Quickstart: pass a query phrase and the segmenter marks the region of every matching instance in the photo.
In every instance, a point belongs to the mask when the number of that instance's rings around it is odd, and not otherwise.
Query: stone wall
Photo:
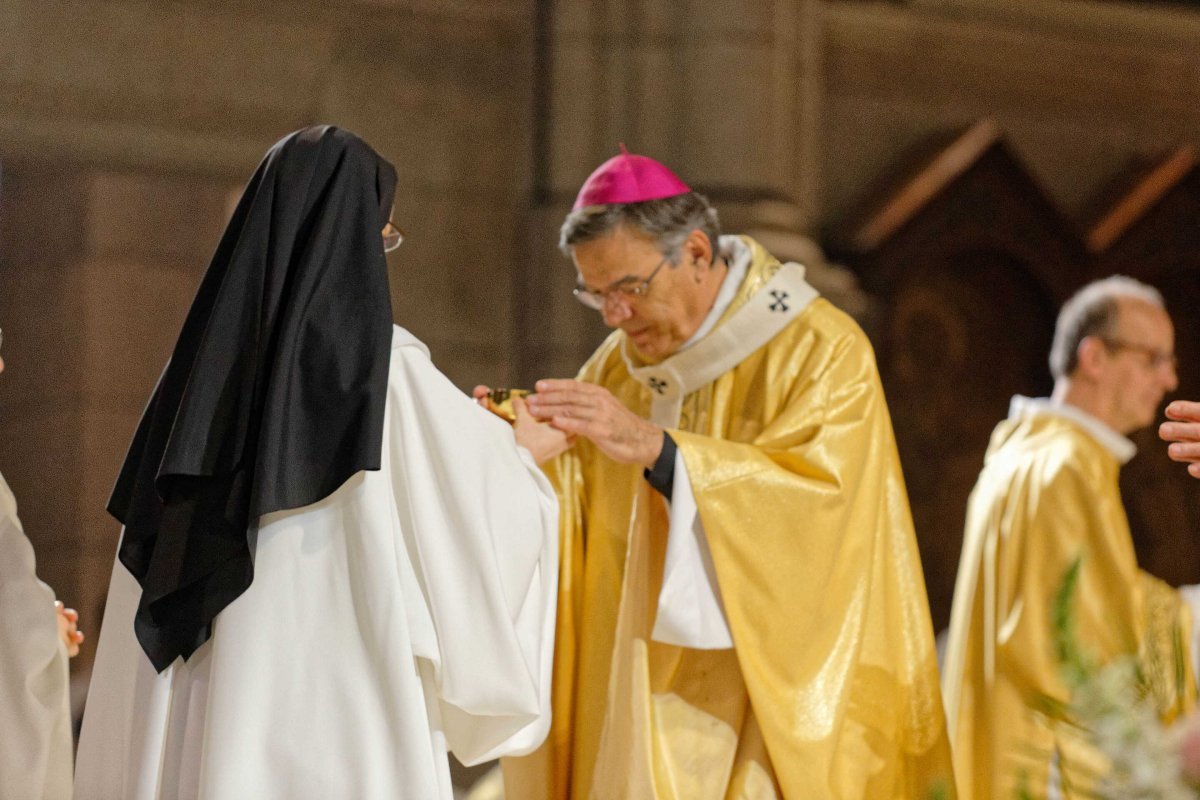
[[[103,509],[120,461],[242,183],[273,140],[305,124],[329,121],[358,132],[396,165],[401,176],[394,217],[408,233],[407,242],[390,257],[395,318],[429,343],[435,359],[458,384],[509,382],[512,362],[513,281],[530,181],[531,6],[524,2],[191,2],[43,2],[10,0],[0,4],[0,315],[7,369],[0,382],[0,468],[13,487],[44,578],[81,611],[83,627],[96,633],[119,528]],[[73,666],[86,671],[96,636]]]
[[[95,632],[115,548],[117,524],[103,511],[115,474],[141,410],[159,374],[207,260],[207,249],[219,234],[230,191],[225,180],[156,176],[81,167],[50,171],[40,163],[5,162],[0,309],[4,330],[6,371],[0,379],[0,467],[17,495],[24,524],[37,549],[40,573],[68,603],[77,604],[88,628]]]
[[[1185,141],[1200,141],[1200,12],[1172,5],[1072,0],[912,0],[906,3],[838,1],[822,3],[822,61],[824,65],[820,213],[821,225],[835,224],[912,147],[939,131],[964,127],[984,117],[996,120],[1010,143],[1061,206],[1082,213],[1093,195],[1132,157],[1158,153]]]

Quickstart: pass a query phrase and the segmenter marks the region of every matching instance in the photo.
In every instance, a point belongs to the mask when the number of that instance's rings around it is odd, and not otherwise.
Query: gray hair
[[[1115,275],[1087,284],[1064,304],[1058,316],[1049,358],[1051,374],[1056,380],[1072,376],[1078,366],[1078,351],[1080,343],[1089,336],[1112,337],[1117,333],[1118,300],[1131,299],[1164,309],[1163,295],[1156,289],[1126,276]]]
[[[708,237],[715,259],[718,252],[718,241],[720,226],[717,212],[702,194],[689,192],[681,195],[635,203],[587,206],[571,212],[563,223],[560,233],[559,249],[569,257],[574,246],[601,238],[623,226],[628,226],[651,237],[661,253],[675,263],[679,249],[689,234],[697,228]]]

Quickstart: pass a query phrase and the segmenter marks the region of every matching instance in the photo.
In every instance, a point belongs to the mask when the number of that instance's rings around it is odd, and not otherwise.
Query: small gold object
[[[513,398],[526,396],[531,394],[531,390],[519,389],[497,388],[490,391],[486,398],[486,405],[487,409],[511,423],[516,421],[516,415],[512,403]]]

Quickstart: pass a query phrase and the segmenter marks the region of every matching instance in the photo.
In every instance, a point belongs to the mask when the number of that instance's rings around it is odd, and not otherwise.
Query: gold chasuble
[[[1034,797],[1051,796],[1056,785],[1061,798],[1091,797],[1092,779],[1106,770],[1105,760],[1069,725],[1052,719],[1043,711],[1070,699],[1054,650],[1053,604],[1069,566],[1080,558],[1080,571],[1071,606],[1079,646],[1103,663],[1122,654],[1136,654],[1165,721],[1191,708],[1196,697],[1187,645],[1191,616],[1177,591],[1139,570],[1118,487],[1119,458],[1132,455],[1132,444],[1075,408],[1016,397],[1011,415],[995,429],[979,480],[970,498],[944,672],[944,690],[961,798],[968,800],[1012,800],[1023,787]]]
[[[912,798],[953,797],[953,780],[925,588],[888,412],[868,340],[852,320],[816,295],[797,264],[781,265],[752,240],[739,239],[749,267],[736,296],[711,333],[657,365],[637,361],[622,332],[614,332],[584,367],[579,379],[604,386],[631,410],[668,428],[686,467],[733,644],[698,650],[653,639],[670,527],[668,503],[646,483],[640,467],[616,464],[583,440],[554,464],[563,540],[553,728],[546,744],[531,756],[504,761],[508,800],[718,800]]]

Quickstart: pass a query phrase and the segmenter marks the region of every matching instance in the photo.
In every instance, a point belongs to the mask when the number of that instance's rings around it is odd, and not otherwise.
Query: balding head
[[[1117,334],[1119,300],[1126,299],[1138,301],[1164,310],[1163,298],[1156,288],[1124,276],[1115,275],[1087,284],[1065,303],[1059,313],[1049,359],[1051,375],[1057,380],[1072,376],[1078,367],[1080,343],[1087,337],[1112,338]]]
[[[1059,315],[1049,362],[1056,381],[1056,395],[1092,414],[1120,433],[1127,434],[1153,423],[1164,394],[1177,387],[1174,353],[1174,330],[1158,290],[1124,276],[1114,276],[1087,285],[1067,302]]]

